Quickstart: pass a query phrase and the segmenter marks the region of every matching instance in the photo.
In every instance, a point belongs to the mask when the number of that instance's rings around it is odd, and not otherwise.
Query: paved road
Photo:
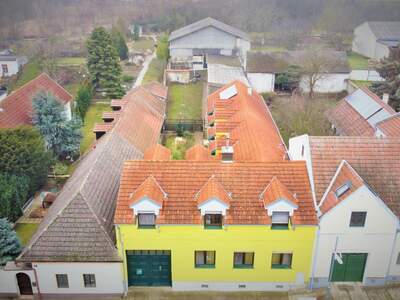
[[[139,73],[137,78],[132,88],[134,88],[142,84],[143,79],[148,69],[151,62],[156,56],[156,52],[155,49],[151,55],[146,57],[144,62],[143,65],[142,69]],[[156,42],[156,36],[152,35],[148,37],[151,37],[153,40],[155,44]]]

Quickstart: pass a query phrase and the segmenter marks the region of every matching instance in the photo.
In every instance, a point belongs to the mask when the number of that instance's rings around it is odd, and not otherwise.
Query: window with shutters
[[[351,217],[350,223],[350,227],[364,227],[366,219],[367,212],[352,212]]]
[[[198,268],[214,268],[215,266],[215,258],[216,254],[215,251],[195,251],[195,267]]]
[[[254,252],[235,252],[234,255],[234,260],[233,264],[234,268],[253,268],[254,260]]]
[[[155,228],[155,218],[156,218],[155,214],[151,213],[139,213],[138,216],[138,227],[141,228]]]
[[[89,287],[96,287],[96,285],[95,274],[83,274],[84,284],[84,286],[88,288]]]
[[[68,278],[67,274],[56,274],[57,287],[60,288],[69,288]]]
[[[291,268],[292,260],[292,253],[273,253],[272,256],[271,264],[271,268],[279,268],[277,269],[286,268]]]
[[[289,212],[273,212],[272,215],[272,224],[271,229],[288,229],[289,221]]]

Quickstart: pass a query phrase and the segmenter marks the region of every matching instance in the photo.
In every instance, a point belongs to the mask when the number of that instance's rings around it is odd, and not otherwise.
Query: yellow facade
[[[116,231],[117,239],[117,246],[126,263],[125,250],[171,250],[171,263],[172,281],[189,282],[280,282],[295,283],[297,273],[303,273],[305,281],[309,280],[311,268],[316,226],[298,226],[284,230],[273,230],[268,226],[252,225],[254,226],[236,225],[226,226],[222,229],[206,229],[200,225],[168,225],[160,226],[154,229],[141,229],[134,225],[117,225]],[[203,250],[216,251],[215,268],[195,268],[194,252]],[[233,252],[254,252],[254,267],[249,269],[238,269],[233,267]],[[291,269],[277,269],[271,268],[271,258],[273,253],[293,253]]]

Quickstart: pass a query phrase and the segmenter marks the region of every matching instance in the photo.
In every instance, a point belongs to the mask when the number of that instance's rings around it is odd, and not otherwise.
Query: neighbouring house
[[[399,232],[400,200],[400,161],[398,157],[400,150],[400,138],[352,137],[312,137],[304,135],[290,139],[289,144],[289,152],[291,159],[302,160],[306,162],[319,219],[319,228],[316,239],[316,246],[313,260],[312,287],[324,287],[333,282],[359,282],[365,285],[381,285],[387,282],[400,280],[400,239]]]
[[[69,120],[72,118],[71,107],[73,96],[60,85],[46,74],[43,73],[11,93],[4,99],[0,103],[0,128],[11,128],[23,125],[32,125],[32,119],[33,110],[32,105],[32,100],[37,94],[42,92],[53,94],[58,101],[64,106],[66,116]]]
[[[234,82],[224,86],[208,96],[207,101],[207,134],[209,142],[209,150],[211,154],[219,157],[227,155],[233,155],[233,159],[237,161],[282,161],[286,159],[286,148],[278,129],[264,100],[258,93],[239,80],[234,81]]]
[[[0,77],[7,77],[15,75],[21,70],[22,66],[26,64],[29,60],[24,56],[18,56],[14,54],[11,50],[7,49],[5,50],[0,51]]]
[[[123,272],[122,258],[117,251],[113,221],[122,167],[126,160],[142,159],[146,149],[158,142],[165,114],[165,101],[155,98],[150,102],[144,93],[152,95],[143,88],[135,88],[122,99],[127,102],[121,110],[119,118],[114,122],[113,126],[93,147],[81,160],[76,169],[66,183],[51,206],[35,234],[11,267],[7,270],[0,270],[0,293],[12,296],[24,294],[33,294],[38,297],[57,296],[70,297],[74,295],[121,295],[126,294]],[[9,285],[3,286],[3,277],[5,281]]]
[[[246,70],[248,79],[253,88],[259,93],[274,92],[278,88],[276,84],[276,78],[279,74],[283,74],[287,72],[289,66],[296,66],[301,67],[308,54],[307,51],[298,50],[296,51],[274,52],[249,52],[247,56]],[[326,58],[326,66],[323,74],[319,74],[319,80],[315,83],[314,91],[318,93],[336,93],[346,90],[347,84],[350,74],[350,68],[347,61],[347,57],[346,53],[341,51],[323,50],[321,58]],[[305,92],[309,92],[309,84],[307,76],[302,75],[299,84],[300,89]]]
[[[0,86],[0,102],[6,98],[7,96],[7,88],[5,87]]]
[[[248,86],[250,85],[243,68],[240,59],[237,57],[232,57],[217,55],[207,55],[208,68],[207,72],[207,76],[208,90],[214,90],[230,83],[236,80],[240,80]]]
[[[396,113],[393,108],[388,105],[388,99],[387,95],[382,99],[365,87],[358,89],[340,101],[337,106],[327,111],[326,115],[332,125],[332,127],[338,135],[347,136],[365,136],[388,137],[400,137],[400,114]]]
[[[211,18],[204,19],[174,31],[170,34],[169,41],[169,45],[170,55],[172,59],[181,59],[188,60],[206,68],[207,63],[206,58],[206,54],[230,56],[237,56],[244,62],[246,55],[250,48],[250,37],[244,32],[231,26]]]
[[[354,29],[354,35],[352,47],[352,51],[367,57],[378,60],[387,57],[390,53],[390,48],[398,48],[400,45],[400,22],[365,22]]]

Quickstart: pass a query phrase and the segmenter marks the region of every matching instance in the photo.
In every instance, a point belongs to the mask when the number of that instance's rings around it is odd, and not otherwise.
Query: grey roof
[[[49,210],[32,239],[16,261],[43,262],[65,261],[70,262],[108,262],[121,261],[114,245],[114,230],[113,221],[121,171],[125,160],[142,159],[144,150],[158,141],[165,115],[159,111],[165,110],[165,102],[154,97],[142,87],[138,87],[126,96],[127,103],[124,107],[121,115],[113,129],[100,139],[94,148],[82,159],[77,168],[64,186],[61,192]],[[142,97],[146,93],[146,97]]]
[[[367,22],[371,30],[374,34],[376,38],[378,41],[387,42],[400,41],[400,22]]]
[[[236,67],[228,66],[220,64],[208,64],[208,83],[222,86],[230,83],[235,80],[240,80],[248,86],[250,85],[244,72],[242,67]]]
[[[211,26],[226,32],[237,37],[239,37],[245,40],[250,41],[249,36],[244,32],[238,29],[226,24],[209,17],[186,26],[181,28],[174,31],[170,34],[169,41],[171,41],[195,32],[207,27]]]

